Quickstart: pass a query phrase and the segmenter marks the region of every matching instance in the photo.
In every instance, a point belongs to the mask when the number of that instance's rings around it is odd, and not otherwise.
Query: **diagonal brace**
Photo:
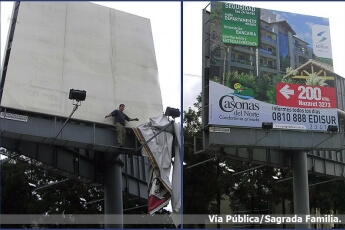
[[[52,143],[53,144],[57,138],[64,128],[67,123],[74,113],[78,108],[79,104],[74,104],[74,107],[71,113],[67,119],[64,123],[62,127],[58,133],[53,140]]]

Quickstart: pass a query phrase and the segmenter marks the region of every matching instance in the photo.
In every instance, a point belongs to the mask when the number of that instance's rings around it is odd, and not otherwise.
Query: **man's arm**
[[[129,118],[125,113],[125,119],[128,121],[139,121],[139,119],[137,118],[133,118],[135,119]]]
[[[114,116],[116,112],[116,110],[113,111],[104,117],[106,118]]]
[[[129,119],[129,121],[139,121],[139,119],[137,118],[133,118],[135,119]]]

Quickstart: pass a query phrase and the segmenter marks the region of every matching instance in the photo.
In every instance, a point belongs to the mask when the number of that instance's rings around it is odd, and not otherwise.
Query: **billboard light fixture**
[[[71,113],[67,119],[64,123],[62,127],[58,133],[53,140],[52,143],[52,145],[62,131],[67,123],[70,119],[74,113],[74,112],[79,108],[77,107],[81,105],[81,101],[85,101],[86,95],[86,91],[84,90],[80,90],[70,89],[69,95],[69,99],[72,100],[73,100],[73,105],[74,105],[73,109]],[[75,100],[78,103],[74,103]]]
[[[332,125],[328,125],[327,130],[328,133],[329,131],[330,136],[324,140],[320,142],[320,143],[313,147],[314,148],[319,146],[326,141],[333,137],[338,131],[338,126]]]
[[[273,123],[271,122],[262,122],[262,129],[263,129],[267,131],[272,129],[273,127]]]
[[[180,117],[180,110],[176,108],[167,107],[165,113],[166,116],[171,116],[174,120],[176,117]]]
[[[262,129],[265,131],[265,135],[256,141],[252,146],[254,146],[260,142],[263,138],[267,137],[270,131],[273,127],[273,123],[271,122],[262,122]]]
[[[338,126],[330,125],[328,125],[327,130],[329,132],[334,133],[338,131]]]
[[[76,100],[77,102],[84,101],[85,101],[86,95],[86,91],[84,90],[80,90],[70,89],[69,95],[69,99],[72,100]]]

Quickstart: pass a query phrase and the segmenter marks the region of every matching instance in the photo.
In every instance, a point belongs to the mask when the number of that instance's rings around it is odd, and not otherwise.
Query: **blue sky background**
[[[279,11],[270,10],[271,12],[276,14],[277,16],[277,21],[281,21],[286,20],[296,33],[296,35],[295,36],[309,43],[309,47],[312,47],[312,26],[315,24],[327,26],[329,26],[329,19],[320,17],[306,15],[291,13]]]

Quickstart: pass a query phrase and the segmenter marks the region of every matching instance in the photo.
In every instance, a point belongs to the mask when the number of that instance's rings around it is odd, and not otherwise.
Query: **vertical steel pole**
[[[122,162],[120,159],[120,155],[116,155],[112,153],[104,153],[105,155],[104,190],[104,194],[105,202],[104,200],[105,208],[105,228],[107,229],[111,228],[122,229],[123,227],[123,208],[122,185],[122,169],[121,171]]]
[[[308,181],[307,158],[307,151],[293,151],[292,154],[293,183],[294,205],[294,214],[301,215],[310,215],[309,202],[309,194]],[[302,229],[310,228],[309,222],[304,224],[296,224],[294,228],[304,228]]]

